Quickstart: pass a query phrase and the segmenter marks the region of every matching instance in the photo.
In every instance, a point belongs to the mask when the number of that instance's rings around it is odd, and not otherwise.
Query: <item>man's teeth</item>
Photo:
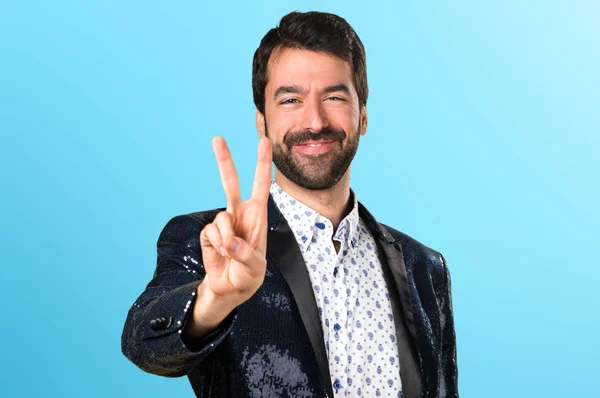
[[[323,145],[321,144],[308,144],[308,146],[313,147],[319,147]]]

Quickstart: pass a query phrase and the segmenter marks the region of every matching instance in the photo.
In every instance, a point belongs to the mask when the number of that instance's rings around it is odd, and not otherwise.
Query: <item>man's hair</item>
[[[346,20],[334,14],[318,12],[292,12],[282,17],[279,26],[267,31],[254,55],[252,71],[252,83],[254,103],[257,109],[264,115],[265,107],[265,90],[268,80],[268,62],[273,52],[289,48],[302,49],[327,53],[350,63],[352,67],[353,81],[357,93],[360,106],[366,105],[368,94],[368,89],[366,69],[366,57],[364,47],[360,39],[354,30]]]

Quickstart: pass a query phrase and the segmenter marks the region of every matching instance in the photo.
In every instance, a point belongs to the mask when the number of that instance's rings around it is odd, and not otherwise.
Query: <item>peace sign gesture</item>
[[[204,325],[215,321],[224,319],[231,310],[252,296],[262,284],[266,270],[267,212],[271,174],[271,166],[272,156],[270,142],[267,138],[261,139],[258,146],[258,157],[251,197],[247,200],[240,200],[240,184],[230,152],[224,139],[216,136],[212,142],[219,169],[221,179],[227,202],[227,208],[216,216],[213,222],[205,226],[200,235],[200,242],[206,276],[198,290],[199,294],[194,310],[195,318]],[[215,309],[218,313],[217,302],[222,313],[215,319]]]

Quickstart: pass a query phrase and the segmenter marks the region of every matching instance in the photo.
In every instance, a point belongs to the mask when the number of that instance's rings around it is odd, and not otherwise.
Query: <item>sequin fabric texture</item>
[[[270,191],[278,208],[287,221],[297,241],[308,270],[321,321],[335,396],[402,397],[402,390],[396,334],[390,300],[377,253],[377,244],[359,217],[357,200],[353,192],[354,204],[353,209],[341,222],[336,232],[328,219],[287,194],[276,182],[272,181]],[[335,250],[332,239],[340,242],[339,252]]]

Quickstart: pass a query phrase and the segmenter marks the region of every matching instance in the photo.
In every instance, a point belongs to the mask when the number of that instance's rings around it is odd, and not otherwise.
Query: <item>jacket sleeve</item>
[[[234,310],[215,331],[190,347],[185,345],[180,335],[192,310],[195,301],[196,291],[205,274],[202,262],[199,235],[205,223],[193,215],[177,216],[168,222],[161,233],[157,243],[157,264],[154,276],[144,291],[129,310],[122,335],[121,344],[124,355],[144,371],[158,375],[174,377],[186,375],[201,361],[216,348],[231,330],[235,316]]]
[[[456,341],[451,291],[451,277],[444,257],[442,257],[444,272],[444,285],[441,305],[442,317],[442,376],[442,392],[445,388],[445,393],[440,396],[451,398],[458,398],[458,377],[456,347]]]

